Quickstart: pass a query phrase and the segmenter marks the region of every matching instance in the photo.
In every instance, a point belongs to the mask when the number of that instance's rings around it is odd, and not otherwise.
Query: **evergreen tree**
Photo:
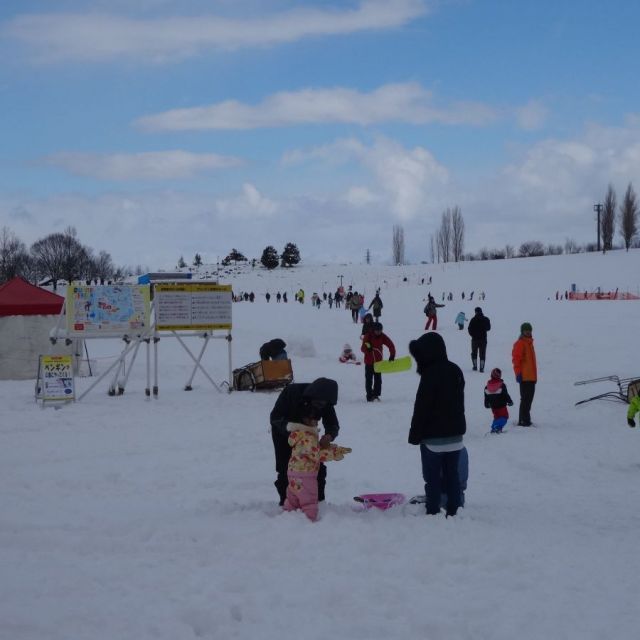
[[[300,261],[300,255],[299,250],[294,243],[287,243],[281,255],[282,265],[290,267],[299,263]]]
[[[238,261],[242,261],[246,262],[247,258],[240,252],[236,249],[234,247],[229,254],[225,259],[228,265],[232,260],[236,265]]]
[[[279,257],[277,251],[273,246],[269,245],[264,250],[261,257],[260,261],[262,265],[266,268],[270,270],[276,268],[279,263]]]
[[[201,266],[202,264],[202,259],[200,254],[198,253],[196,253],[194,257],[193,265],[197,267]]]
[[[180,268],[178,269],[184,268],[187,266],[185,261],[182,255],[181,255],[178,261],[177,267]]]

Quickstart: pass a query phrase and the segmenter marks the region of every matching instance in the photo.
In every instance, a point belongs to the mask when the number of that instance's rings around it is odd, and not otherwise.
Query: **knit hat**
[[[523,333],[526,331],[532,332],[532,325],[528,322],[523,322],[520,328],[520,332]]]
[[[475,309],[475,313],[477,314],[482,313],[482,309],[480,307],[476,307]]]
[[[500,369],[496,367],[497,368],[492,369],[491,374],[490,374],[492,379],[498,380],[502,378],[502,373]]]
[[[352,351],[352,350],[351,346],[347,343],[345,343],[343,347],[343,351],[348,352]]]

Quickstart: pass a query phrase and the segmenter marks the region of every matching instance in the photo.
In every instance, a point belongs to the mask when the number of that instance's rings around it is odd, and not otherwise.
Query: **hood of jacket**
[[[409,350],[416,362],[418,374],[427,368],[432,365],[439,362],[443,362],[448,361],[445,343],[441,335],[436,332],[428,332],[416,340],[409,342]]]
[[[315,380],[307,386],[303,393],[303,398],[306,400],[319,400],[335,406],[338,400],[338,385],[336,381],[332,379],[322,377]]]

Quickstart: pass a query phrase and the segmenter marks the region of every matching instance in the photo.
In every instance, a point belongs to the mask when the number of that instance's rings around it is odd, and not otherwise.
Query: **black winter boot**
[[[477,359],[473,358],[472,357],[473,371],[477,371]]]
[[[484,360],[480,360],[480,366],[479,370],[480,372],[484,372],[484,368],[485,362]]]

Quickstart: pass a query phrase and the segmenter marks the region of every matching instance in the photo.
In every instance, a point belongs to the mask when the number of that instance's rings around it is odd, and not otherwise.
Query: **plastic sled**
[[[363,504],[365,509],[369,509],[373,507],[377,508],[381,510],[386,510],[396,505],[402,505],[405,501],[405,495],[400,493],[375,493],[371,494],[364,494],[353,497],[355,501]]]
[[[405,371],[410,369],[412,365],[412,360],[411,356],[403,356],[392,361],[386,360],[382,360],[374,363],[374,371],[377,373],[393,373]]]

